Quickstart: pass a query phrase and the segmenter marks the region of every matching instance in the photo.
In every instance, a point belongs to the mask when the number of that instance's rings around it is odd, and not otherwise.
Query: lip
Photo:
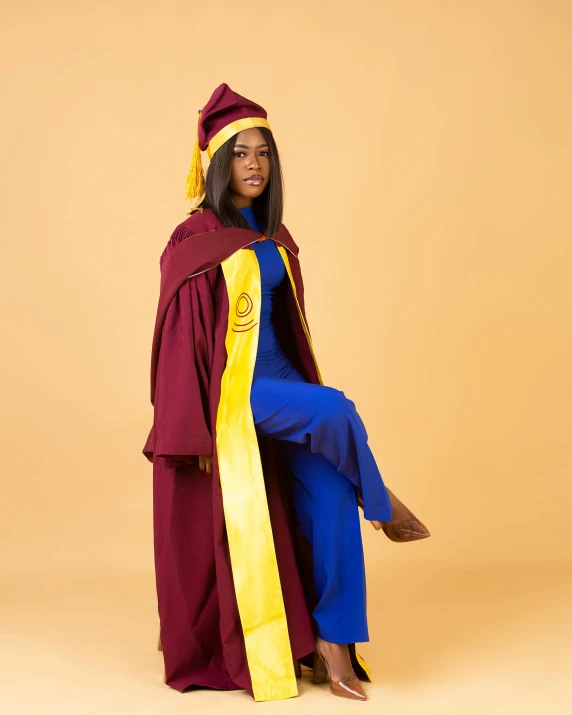
[[[264,177],[263,177],[259,175],[252,175],[243,180],[244,182],[254,186],[260,185],[264,180]]]

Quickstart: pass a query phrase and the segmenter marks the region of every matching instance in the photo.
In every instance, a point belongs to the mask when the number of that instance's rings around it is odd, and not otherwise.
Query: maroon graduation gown
[[[261,235],[248,229],[224,228],[210,209],[195,212],[176,229],[161,258],[161,286],[151,356],[151,401],[154,407],[154,421],[142,453],[153,463],[154,559],[166,683],[180,692],[191,685],[225,689],[244,689],[253,694],[233,582],[216,455],[216,418],[226,360],[225,338],[229,315],[229,300],[220,262]],[[314,604],[310,559],[303,549],[282,463],[272,440],[260,436],[259,443],[275,549],[293,658],[311,665],[314,637],[310,615]],[[291,285],[285,280],[276,299],[276,330],[286,355],[310,383],[321,383],[303,328]],[[305,319],[304,292],[297,246],[284,225],[273,238],[287,249],[299,304]],[[213,474],[209,474],[198,467],[198,455],[213,455]],[[363,672],[353,656],[356,673]]]
[[[167,684],[181,691],[191,685],[252,690],[235,596],[224,522],[221,489],[214,460],[212,475],[198,467],[198,455],[212,455],[221,379],[226,360],[225,339],[228,321],[228,299],[220,262],[260,236],[247,229],[225,229],[211,210],[196,212],[177,228],[162,258],[160,297],[153,340],[151,374],[151,401],[154,406],[154,421],[143,452],[153,464],[154,538],[157,595]],[[293,542],[291,504],[285,491],[281,463],[271,441],[261,438],[260,443],[273,534],[293,655],[297,660],[313,651],[314,643],[307,601],[304,594]],[[292,292],[287,290],[276,326],[291,359],[310,382],[319,382],[298,315]],[[299,301],[303,310],[303,286],[298,260],[290,256]],[[275,237],[297,256],[299,250],[284,225]]]

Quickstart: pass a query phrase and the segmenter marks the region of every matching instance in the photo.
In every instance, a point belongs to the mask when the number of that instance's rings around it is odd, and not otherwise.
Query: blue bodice
[[[282,351],[276,335],[272,319],[273,302],[275,289],[285,279],[286,271],[284,263],[276,245],[271,239],[252,244],[260,266],[262,295],[260,321],[260,328],[257,357],[257,361],[272,360],[282,356]],[[239,209],[248,221],[251,229],[263,233],[263,229],[258,223],[251,206]]]

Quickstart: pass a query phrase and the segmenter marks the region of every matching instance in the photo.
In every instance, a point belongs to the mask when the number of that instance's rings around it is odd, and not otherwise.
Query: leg
[[[308,443],[301,444],[283,441],[278,445],[292,475],[292,489],[295,507],[302,532],[312,547],[314,580],[318,602],[313,614],[317,624],[317,635],[325,641],[338,644],[369,641],[367,623],[365,569],[357,503],[356,489],[347,478],[341,474],[320,454],[311,453]]]
[[[302,444],[308,442],[312,453],[322,455],[340,473],[362,492],[365,519],[385,521],[391,519],[391,503],[381,475],[367,441],[368,435],[354,404],[343,392],[332,387],[308,383],[294,379],[282,379],[261,375],[253,383],[251,391],[251,404],[256,427],[262,434],[281,440]]]

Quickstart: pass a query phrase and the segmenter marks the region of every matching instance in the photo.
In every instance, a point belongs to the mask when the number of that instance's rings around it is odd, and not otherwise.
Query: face
[[[235,138],[235,143],[231,160],[231,172],[229,189],[232,202],[239,208],[251,206],[254,198],[258,197],[264,190],[268,183],[270,172],[269,147],[260,131],[254,127],[239,132]]]

